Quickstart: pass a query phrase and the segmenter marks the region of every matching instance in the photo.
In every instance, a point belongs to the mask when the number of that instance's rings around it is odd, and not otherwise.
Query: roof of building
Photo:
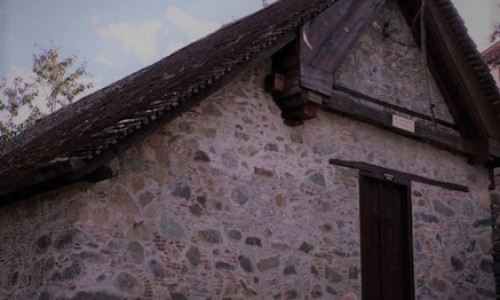
[[[281,0],[258,12],[224,27],[210,35],[145,68],[122,79],[41,120],[32,128],[10,141],[0,149],[0,204],[28,195],[27,188],[41,190],[55,186],[55,182],[70,182],[81,178],[97,170],[99,166],[127,146],[137,134],[158,127],[200,101],[232,79],[235,75],[270,56],[295,38],[300,27],[332,5],[336,0]],[[437,0],[442,16],[451,29],[474,71],[489,101],[499,102],[498,90],[473,42],[468,35],[462,20],[449,0]],[[417,4],[418,0],[404,1],[399,2]]]
[[[487,49],[482,53],[484,59],[488,65],[490,65],[495,66],[500,65],[500,41],[498,41],[495,43]]]

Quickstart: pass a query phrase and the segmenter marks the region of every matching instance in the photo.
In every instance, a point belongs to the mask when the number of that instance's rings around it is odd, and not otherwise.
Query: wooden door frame
[[[359,169],[359,183],[358,187],[359,193],[359,203],[360,207],[359,211],[360,229],[359,233],[360,241],[360,253],[363,253],[362,246],[363,248],[363,242],[361,228],[361,184],[364,178],[369,178],[402,186],[406,189],[406,197],[407,205],[406,212],[408,221],[407,230],[409,238],[406,244],[408,248],[409,262],[410,282],[411,296],[411,300],[415,299],[415,286],[413,248],[413,220],[411,190],[411,180],[405,176],[395,176],[388,174],[382,168],[377,172],[370,171]],[[361,294],[363,300],[363,293],[364,283],[362,274],[361,279],[362,279],[361,286],[362,289]],[[361,272],[363,272],[363,258],[361,254]]]

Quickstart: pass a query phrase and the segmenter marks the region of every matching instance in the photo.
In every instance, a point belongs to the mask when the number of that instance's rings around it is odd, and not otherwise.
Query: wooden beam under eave
[[[324,100],[324,109],[332,111],[392,132],[401,135],[417,140],[423,141],[441,149],[467,156],[474,159],[475,162],[481,163],[485,163],[488,158],[486,146],[476,141],[469,140],[459,137],[437,131],[433,128],[421,122],[415,122],[415,128],[414,132],[407,131],[394,127],[392,123],[392,118],[393,114],[388,112],[379,110],[352,100],[348,97],[339,93],[334,93],[332,97]]]

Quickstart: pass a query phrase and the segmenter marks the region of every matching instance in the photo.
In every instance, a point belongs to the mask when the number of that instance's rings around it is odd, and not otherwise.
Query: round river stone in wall
[[[248,201],[248,193],[245,187],[241,186],[239,186],[234,188],[233,188],[231,192],[231,199],[235,204],[242,205],[246,204]]]

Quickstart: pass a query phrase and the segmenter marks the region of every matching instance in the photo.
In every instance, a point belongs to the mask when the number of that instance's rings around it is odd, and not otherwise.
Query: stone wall
[[[360,161],[440,180],[469,186],[471,192],[465,193],[417,183],[412,183],[414,275],[417,299],[457,299],[495,298],[492,268],[489,184],[486,169],[467,164],[465,158],[365,124],[327,112],[319,112],[318,117],[295,129],[284,125],[279,110],[263,88],[263,82],[271,67],[269,61],[239,78],[192,110],[150,136],[113,161],[117,177],[95,184],[73,185],[0,209],[0,299],[323,299],[361,299],[361,271],[359,219],[359,178],[357,170],[329,165],[330,158]],[[391,92],[383,88],[391,77],[380,77],[381,99],[392,99]],[[413,82],[403,82],[397,97],[404,98]]]
[[[397,0],[386,1],[386,2],[374,21],[360,38],[354,48],[347,57],[334,77],[336,84],[350,88],[370,96],[387,102],[432,117],[428,96],[429,92],[435,105],[435,117],[453,124],[453,120],[434,80],[430,74],[426,77],[420,54],[420,50],[415,41],[398,6]],[[383,27],[386,22],[390,24],[389,31],[390,37],[382,38]]]
[[[278,109],[262,87],[263,77],[270,70],[267,65],[254,70],[154,134],[113,162],[120,173],[115,178],[95,184],[82,184],[69,187],[1,209],[1,256],[2,271],[0,293],[5,299],[92,299],[155,299],[169,295],[171,299],[360,299],[361,279],[360,260],[358,174],[356,170],[328,165],[328,158],[338,158],[362,161],[437,179],[467,185],[471,193],[452,192],[441,188],[416,183],[412,184],[415,286],[418,299],[439,299],[456,296],[490,296],[494,288],[491,266],[490,228],[486,222],[490,215],[487,174],[485,170],[467,164],[464,158],[352,120],[324,112],[301,127],[291,128],[284,125]]]

